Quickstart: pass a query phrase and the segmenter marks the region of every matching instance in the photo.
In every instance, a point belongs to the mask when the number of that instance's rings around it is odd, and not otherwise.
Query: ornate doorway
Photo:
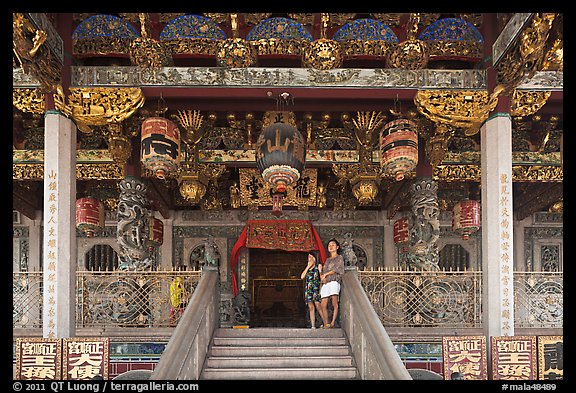
[[[252,248],[250,252],[250,285],[252,289],[251,300],[251,316],[250,325],[254,327],[305,327],[307,314],[303,298],[303,280],[299,278],[307,263],[307,252],[293,252]]]

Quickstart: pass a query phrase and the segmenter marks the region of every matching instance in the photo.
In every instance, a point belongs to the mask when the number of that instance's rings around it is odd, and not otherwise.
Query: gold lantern
[[[363,173],[358,176],[357,182],[353,183],[352,187],[352,191],[354,195],[358,201],[360,205],[364,206],[373,202],[378,192],[380,178],[375,174],[367,173]]]
[[[206,185],[201,181],[198,173],[193,172],[184,174],[179,177],[180,189],[180,194],[189,202],[194,205],[199,203],[202,198],[205,194],[207,190]]]

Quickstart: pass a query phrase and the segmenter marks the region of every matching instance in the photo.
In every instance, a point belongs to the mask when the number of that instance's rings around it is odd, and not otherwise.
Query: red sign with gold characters
[[[536,355],[536,336],[492,336],[491,341],[492,367],[492,380],[537,380]]]
[[[444,379],[450,380],[453,373],[457,372],[463,375],[465,380],[487,380],[487,367],[486,336],[446,336],[442,338],[443,368]]]
[[[67,380],[89,380],[98,375],[102,376],[104,379],[108,379],[109,362],[109,350],[110,342],[109,338],[63,338],[63,372],[62,379]]]
[[[16,379],[21,380],[57,380],[61,379],[61,359],[62,345],[60,339],[38,338],[16,338]]]
[[[538,342],[538,380],[559,380],[563,379],[563,336],[538,336],[537,340]]]

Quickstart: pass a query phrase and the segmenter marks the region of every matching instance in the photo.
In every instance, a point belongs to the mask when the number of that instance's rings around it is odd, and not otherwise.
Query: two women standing
[[[339,242],[334,238],[329,240],[327,246],[330,256],[326,260],[324,265],[320,264],[315,252],[310,252],[308,256],[308,262],[307,266],[301,275],[301,278],[306,278],[305,284],[304,299],[309,308],[311,325],[315,329],[315,306],[318,310],[323,321],[322,327],[327,328],[333,327],[337,319],[339,308],[339,296],[341,284],[341,278],[344,273],[344,258],[339,254],[340,246]],[[328,307],[330,300],[333,308],[332,318],[330,323],[328,323],[329,317]]]

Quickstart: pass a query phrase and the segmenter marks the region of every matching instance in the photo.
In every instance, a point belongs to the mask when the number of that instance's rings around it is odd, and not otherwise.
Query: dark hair
[[[317,250],[311,250],[307,253],[315,258],[316,262],[320,262],[319,259],[319,254]]]
[[[335,238],[331,238],[326,244],[327,245],[331,242],[335,242],[337,246],[337,254],[340,254],[341,249],[339,241]]]

